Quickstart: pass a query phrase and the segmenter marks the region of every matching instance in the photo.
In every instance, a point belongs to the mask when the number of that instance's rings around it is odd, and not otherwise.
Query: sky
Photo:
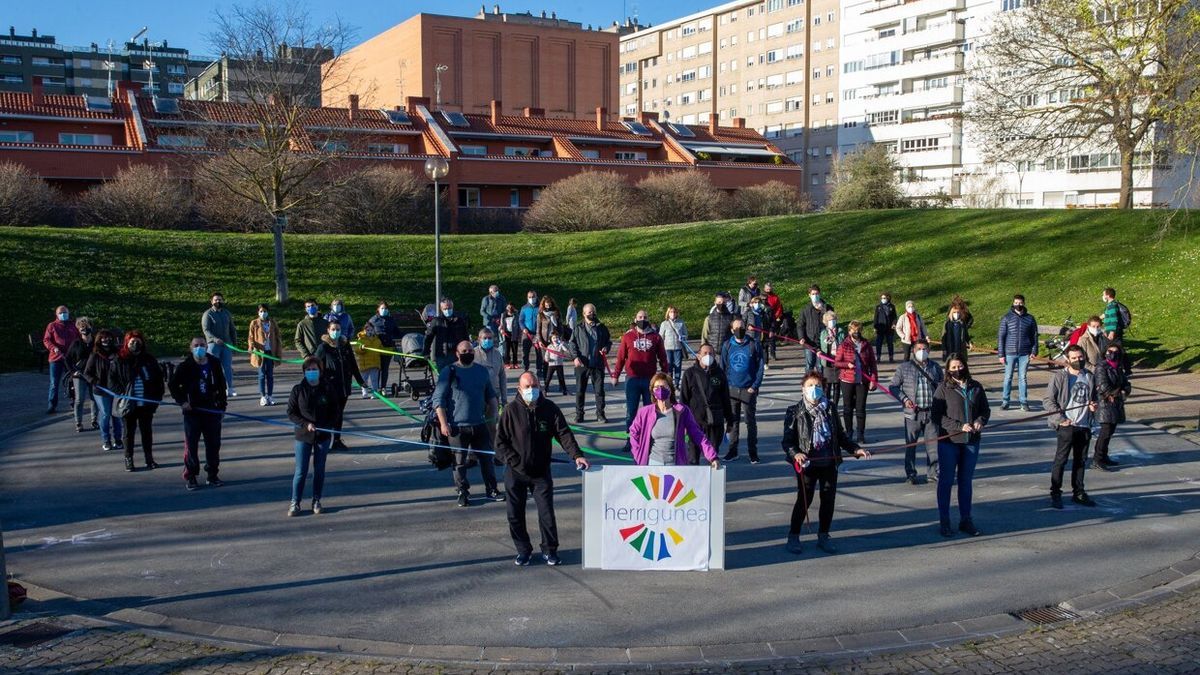
[[[146,25],[149,29],[147,36],[154,42],[165,40],[173,46],[183,47],[196,54],[212,54],[208,36],[214,10],[230,7],[231,3],[196,0],[59,0],[45,4],[29,0],[3,0],[0,4],[0,32],[11,26],[25,36],[35,27],[41,35],[54,35],[61,45],[86,46],[93,42],[103,45],[110,39],[119,45]],[[335,15],[356,29],[356,43],[369,38],[421,12],[473,17],[478,11],[482,0],[291,0],[306,7],[314,19],[325,19]],[[562,18],[587,24],[607,26],[636,11],[640,22],[656,24],[694,12],[722,1],[674,0],[542,0],[540,4],[525,0],[517,2],[486,0],[488,11],[498,1],[504,13],[555,12]]]

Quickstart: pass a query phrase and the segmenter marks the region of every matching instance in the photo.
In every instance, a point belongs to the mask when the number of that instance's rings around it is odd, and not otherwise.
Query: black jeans
[[[124,454],[126,458],[132,458],[135,430],[140,432],[145,462],[149,465],[153,460],[153,436],[152,425],[155,409],[149,406],[139,405],[123,418]]]
[[[829,534],[835,505],[838,473],[837,465],[821,466],[810,466],[801,474],[797,474],[797,496],[791,518],[790,535],[799,535],[809,508],[818,489],[821,497],[819,509],[819,518],[818,533]]]
[[[905,418],[905,441],[907,445],[905,452],[905,473],[908,478],[917,478],[916,458],[917,444],[923,435],[925,452],[927,460],[927,474],[930,479],[936,480],[938,475],[937,443],[938,431],[937,425],[933,423],[929,409],[914,411],[914,419]]]
[[[193,411],[183,413],[184,431],[184,478],[189,480],[197,477],[201,469],[198,458],[198,445],[202,436],[205,444],[205,462],[204,469],[210,479],[215,479],[218,475],[220,458],[222,415],[211,413]]]
[[[392,356],[387,354],[379,354],[380,362],[379,387],[381,392],[386,390],[388,384],[390,367],[392,360]],[[395,349],[392,347],[383,347],[387,349]]]
[[[336,409],[334,422],[332,428],[338,432],[342,431],[345,408],[348,402],[348,397],[340,394],[342,392],[335,392],[334,396],[336,397],[335,404]],[[332,442],[338,442],[341,437],[341,433],[334,433],[332,437]]]
[[[744,408],[747,431],[747,443],[749,456],[752,460],[757,458],[757,422],[756,418],[757,390],[752,394],[748,393],[746,389],[730,386],[730,394],[733,405],[733,417],[727,421],[730,442],[729,453],[736,457],[739,443],[739,428]]]
[[[575,367],[575,375],[577,387],[576,396],[576,416],[582,418],[584,414],[584,410],[586,399],[586,392],[589,380],[591,381],[594,395],[597,417],[604,415],[605,399],[605,374],[602,368],[586,368]]]
[[[841,387],[843,397],[842,412],[844,432],[850,437],[854,429],[852,422],[856,418],[858,423],[857,430],[859,434],[865,433],[866,403],[868,390],[867,383],[863,382],[857,384],[842,382]]]
[[[1087,451],[1091,435],[1090,429],[1072,426],[1059,426],[1056,431],[1057,437],[1057,447],[1052,470],[1051,483],[1051,495],[1061,495],[1064,468],[1069,456],[1072,460],[1071,481],[1073,495],[1077,496],[1085,493],[1084,480]]]
[[[494,467],[494,460],[492,454],[481,454],[464,450],[454,453],[453,481],[459,491],[469,493],[471,484],[467,478],[467,471],[471,466],[470,459],[478,463],[486,491],[491,494],[497,491],[497,483]],[[453,427],[457,430],[452,439],[456,438],[459,447],[469,450],[491,450],[491,437],[486,423],[478,425]]]
[[[542,382],[543,390],[548,393],[551,385],[551,381],[557,376],[558,384],[559,382],[560,392],[564,395],[568,394],[565,382],[564,366],[560,364],[561,365],[547,366],[546,373],[546,379]]]
[[[875,341],[875,351],[877,358],[882,358],[882,347],[885,341],[888,348],[888,356],[889,362],[894,362],[894,356],[895,334],[892,330],[877,330]]]
[[[528,497],[531,493],[538,511],[538,521],[541,538],[540,548],[543,553],[556,554],[559,545],[553,499],[553,481],[548,469],[545,477],[527,477],[511,469],[505,473],[507,512],[510,534],[517,552],[521,554],[532,554],[532,545],[526,523],[526,506]]]
[[[540,374],[543,368],[543,357],[541,351],[533,347],[535,346],[532,338],[522,333],[521,344],[523,367],[525,371],[530,371],[530,351],[534,351],[536,372]]]
[[[719,455],[720,447],[724,433],[725,422],[720,411],[710,412],[712,423],[700,424],[705,436]],[[688,450],[688,463],[693,466],[708,462],[703,459],[703,454],[699,445],[689,439]]]
[[[1102,463],[1109,461],[1109,444],[1117,425],[1114,423],[1103,423],[1099,425],[1100,429],[1096,439],[1093,457],[1093,462]]]
[[[514,367],[518,365],[518,341],[514,338],[510,337],[504,341],[504,350],[505,348],[504,359],[505,363]]]
[[[915,345],[911,342],[907,343],[903,343],[904,352],[903,355],[903,361],[908,361],[911,359],[911,355]]]

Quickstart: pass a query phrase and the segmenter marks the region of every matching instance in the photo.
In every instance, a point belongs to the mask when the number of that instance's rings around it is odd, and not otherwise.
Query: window
[[[44,76],[43,79],[43,84],[50,86],[66,86],[66,81],[65,77],[61,76]]]
[[[784,0],[768,0],[766,4],[767,4],[767,11],[772,12],[777,11],[783,9],[784,4]]]
[[[896,27],[893,27],[885,29],[880,29],[877,33],[877,38],[881,39],[895,36],[897,31]]]
[[[104,134],[59,133],[59,144],[96,146],[105,145],[112,145],[112,136]]]
[[[1002,11],[1010,11],[1018,9],[1022,6],[1022,0],[1003,0],[1002,7]]]
[[[540,188],[532,188],[532,196],[531,201],[536,202],[541,199],[542,189]]]
[[[785,100],[785,111],[798,111],[803,109],[803,97],[793,97]]]
[[[184,84],[177,82],[171,82],[167,84],[168,93],[173,94],[182,94],[184,89]]]
[[[802,19],[796,19],[791,21],[786,24],[786,33],[791,33],[802,32],[804,28],[804,24]]]
[[[21,65],[23,61],[21,55],[3,54],[0,57],[0,64],[9,65]]]
[[[690,24],[682,27],[680,32],[682,37],[693,35],[697,32],[696,24]]]
[[[821,101],[821,94],[817,93],[812,94],[811,104],[814,106],[819,105]]]
[[[479,188],[471,187],[460,187],[458,193],[458,204],[460,208],[478,208],[481,204]]]
[[[848,118],[843,120],[842,127],[847,129],[852,128],[856,128],[859,123],[859,118]]]
[[[206,144],[204,138],[199,136],[165,134],[158,136],[157,142],[159,146],[166,147],[204,147]]]
[[[388,143],[368,143],[367,148],[367,152],[371,154],[408,154],[409,148],[408,144]]]
[[[1023,107],[1033,107],[1038,105],[1039,98],[1037,94],[1027,94],[1019,96],[1019,105]]]
[[[777,74],[775,75],[771,75],[766,78],[766,88],[775,88],[784,86],[785,78],[784,74]]]
[[[1048,157],[1044,160],[1043,169],[1046,171],[1056,171],[1065,170],[1067,167],[1066,159],[1062,157]]]
[[[925,81],[925,89],[937,89],[949,87],[949,79],[946,75],[941,77],[929,78]]]
[[[826,98],[825,102],[828,104],[831,104],[835,102],[835,93],[829,90],[826,94]]]
[[[785,24],[782,22],[775,23],[768,26],[766,36],[768,38],[773,38],[783,36]]]
[[[786,72],[786,85],[793,85],[803,83],[803,71],[798,70]]]
[[[487,147],[483,145],[459,145],[459,150],[462,155],[477,156],[482,156],[487,155]]]
[[[813,26],[817,26],[821,25],[821,16],[817,16],[813,18]]]
[[[765,104],[765,114],[775,114],[784,112],[784,101],[780,100],[775,100]]]
[[[843,95],[843,100],[853,100],[858,98],[858,89],[854,88],[844,90]]]
[[[60,57],[55,57],[33,56],[31,59],[31,64],[35,66],[61,66],[65,65],[64,59]]]
[[[860,60],[856,61],[846,62],[843,66],[843,74],[849,74],[863,70],[863,61]]]
[[[76,86],[83,88],[92,88],[92,79],[88,78],[76,78]]]
[[[834,38],[831,37],[826,39],[825,45],[826,49],[831,49],[835,48],[836,43]]]
[[[348,144],[346,141],[334,140],[327,140],[321,143],[320,147],[322,151],[331,153],[344,152],[348,151]]]
[[[917,139],[906,139],[902,141],[900,151],[904,153],[931,151],[939,149],[938,148],[940,138],[919,138]]]
[[[631,161],[645,161],[647,158],[647,152],[625,151],[617,151],[615,155],[616,160]]]
[[[835,20],[835,14],[837,14],[833,11],[829,11],[827,14],[827,22],[832,24]]]
[[[504,150],[505,156],[537,156],[537,152],[534,148],[519,146],[506,146]]]
[[[511,188],[510,191],[509,200],[509,204],[510,208],[520,208],[520,191],[516,188]]]
[[[881,126],[893,124],[898,122],[899,115],[897,110],[888,110],[890,111],[873,112],[868,114],[866,122],[867,126]]]
[[[34,136],[32,132],[26,131],[16,131],[0,130],[0,142],[19,143],[30,143],[34,142]]]
[[[711,66],[701,66],[698,70],[698,77],[702,79],[710,78],[711,74]]]
[[[828,157],[832,157],[833,153],[833,149],[832,146],[825,146],[825,156]]]
[[[820,184],[820,175],[814,173],[811,178],[811,183],[814,187]]]
[[[783,60],[784,51],[781,49],[776,49],[766,53],[766,63],[775,63],[779,61]]]
[[[173,75],[186,75],[187,71],[186,66],[182,64],[169,64],[167,67],[167,73]]]

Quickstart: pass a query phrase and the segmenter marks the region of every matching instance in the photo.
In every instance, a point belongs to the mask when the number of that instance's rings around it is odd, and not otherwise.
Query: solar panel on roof
[[[668,125],[674,133],[678,136],[690,138],[696,137],[693,131],[685,125],[676,123],[670,123]]]
[[[449,124],[455,127],[467,128],[471,125],[461,112],[453,111],[442,111],[442,115]]]
[[[628,130],[635,134],[645,136],[651,136],[652,134],[650,130],[642,123],[634,120],[623,120],[622,123]]]
[[[383,112],[387,117],[390,123],[400,125],[410,125],[411,121],[407,112],[403,110],[383,110]]]
[[[156,113],[161,114],[179,114],[180,110],[178,100],[171,98],[164,98],[154,97],[153,102],[153,106]]]
[[[106,97],[100,96],[89,96],[91,95],[85,97],[87,110],[97,112],[112,112],[113,108],[111,100]]]

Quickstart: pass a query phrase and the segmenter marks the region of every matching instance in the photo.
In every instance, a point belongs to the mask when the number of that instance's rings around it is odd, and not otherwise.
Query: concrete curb
[[[882,631],[783,641],[692,646],[580,647],[545,648],[447,645],[427,645],[288,633],[179,618],[134,608],[115,609],[103,602],[75,597],[22,581],[28,588],[33,611],[24,613],[30,618],[38,616],[37,604],[60,599],[84,604],[84,613],[63,615],[90,627],[135,630],[157,636],[197,641],[240,651],[265,650],[282,654],[305,653],[394,660],[412,665],[494,669],[553,669],[580,671],[608,667],[637,670],[677,667],[705,667],[803,665],[875,656],[888,653],[944,647],[1024,633],[1036,626],[1007,612],[944,623]],[[1061,602],[1057,606],[1080,615],[1071,623],[1086,621],[1159,602],[1171,596],[1200,589],[1200,553],[1152,574]]]

